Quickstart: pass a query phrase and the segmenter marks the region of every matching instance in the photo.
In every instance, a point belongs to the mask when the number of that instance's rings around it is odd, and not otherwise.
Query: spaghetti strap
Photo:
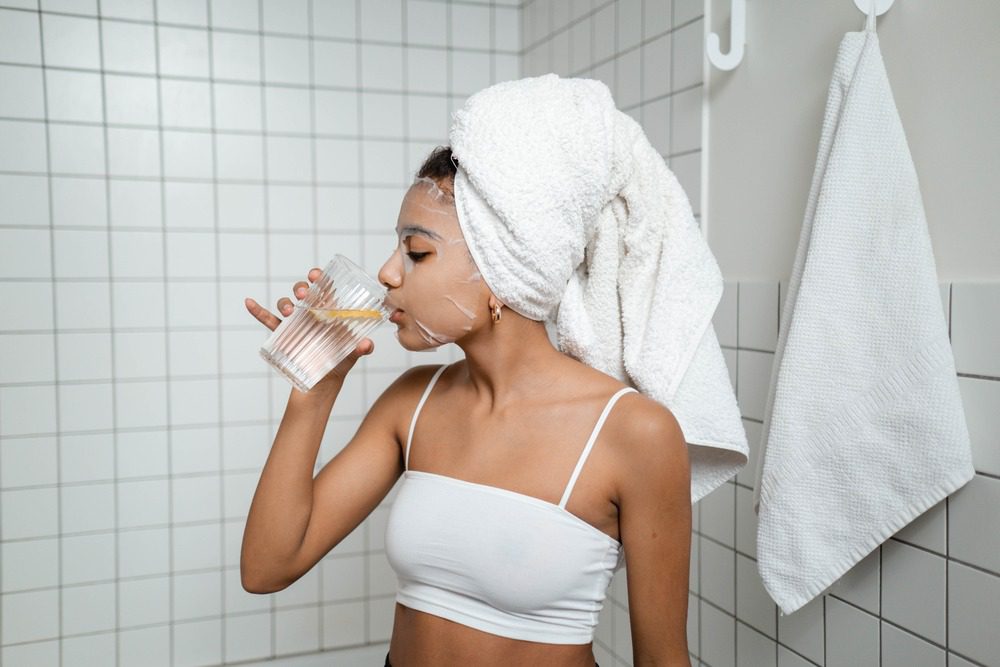
[[[631,392],[638,392],[634,387],[623,387],[610,398],[598,420],[579,458],[575,468],[559,503],[559,507],[565,509],[567,502],[584,464],[593,446],[597,436],[611,409],[620,397],[626,393]]]
[[[443,364],[433,375],[424,391],[411,419],[404,455],[404,469],[408,469],[408,459],[410,450],[410,446],[416,423],[418,416],[434,385],[439,377],[447,367],[447,364]]]

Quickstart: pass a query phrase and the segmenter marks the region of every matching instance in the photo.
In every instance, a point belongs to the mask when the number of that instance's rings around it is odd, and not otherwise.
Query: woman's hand
[[[374,351],[374,343],[368,338],[363,338],[352,352],[323,378],[315,387],[332,383],[340,384],[360,357],[370,354]],[[244,302],[250,314],[266,326],[269,330],[274,331],[283,321],[277,317],[251,298],[247,297]],[[296,282],[293,286],[293,295],[299,300],[305,297],[309,288],[309,283],[315,282],[321,274],[321,269],[313,268],[306,274],[309,282],[303,281]],[[278,312],[286,317],[292,313],[294,309],[293,301],[287,297],[280,297],[276,304]]]

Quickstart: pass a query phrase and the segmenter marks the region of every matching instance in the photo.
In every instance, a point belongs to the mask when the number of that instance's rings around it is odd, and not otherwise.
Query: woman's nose
[[[401,259],[399,255],[398,249],[395,249],[380,269],[378,273],[378,278],[381,284],[389,288],[397,288],[401,283]]]

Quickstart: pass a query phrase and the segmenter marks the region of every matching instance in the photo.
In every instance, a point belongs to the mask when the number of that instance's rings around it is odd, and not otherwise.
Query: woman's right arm
[[[313,479],[313,471],[320,444],[330,413],[344,381],[329,383],[320,393],[314,389],[305,394],[293,389],[250,507],[241,550],[241,580],[245,591],[256,593],[270,593],[286,588],[300,578],[365,519],[388,493],[403,470],[395,420],[411,368],[385,390],[366,415],[353,438]]]
[[[403,470],[395,419],[414,368],[405,372],[383,392],[366,415],[351,441],[313,479],[313,470],[329,416],[350,369],[360,357],[373,352],[373,343],[367,338],[343,361],[306,394],[292,388],[286,409],[263,470],[248,513],[241,550],[240,567],[242,587],[250,593],[269,593],[284,589],[296,581],[364,520],[386,495]],[[245,300],[249,312],[273,331],[281,321],[253,300]],[[284,298],[278,300],[278,312],[288,315],[292,310],[291,300]],[[303,296],[309,285],[301,281],[293,287],[294,296]],[[315,268],[307,274],[311,283],[318,278],[320,270]]]

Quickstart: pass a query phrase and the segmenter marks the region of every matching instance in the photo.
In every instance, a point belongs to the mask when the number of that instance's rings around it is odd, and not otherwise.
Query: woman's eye
[[[424,253],[410,251],[406,253],[408,257],[415,262],[419,262],[427,255],[431,253],[427,252],[422,252]]]

